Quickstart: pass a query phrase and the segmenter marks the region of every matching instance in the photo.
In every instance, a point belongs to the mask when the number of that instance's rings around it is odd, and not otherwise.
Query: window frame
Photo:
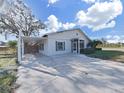
[[[63,41],[56,41],[56,51],[65,51],[65,42]]]
[[[44,43],[41,43],[39,46],[41,51],[44,51]]]
[[[85,48],[85,44],[84,46],[85,42],[84,40],[80,40],[80,49],[84,49]]]

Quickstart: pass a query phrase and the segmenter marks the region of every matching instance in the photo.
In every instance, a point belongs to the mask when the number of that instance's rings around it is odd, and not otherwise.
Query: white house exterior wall
[[[71,41],[70,40],[58,39],[48,39],[48,51],[47,55],[51,55],[62,54],[71,52]],[[61,42],[65,42],[65,50],[63,51],[56,51],[56,41]]]
[[[84,43],[84,45],[85,49],[89,41],[85,35],[81,32],[78,30],[74,31],[68,31],[57,33],[52,34],[48,35],[48,45],[47,50],[48,48],[47,55],[54,55],[58,54],[71,53],[71,39],[77,38],[81,40],[84,40],[85,45]],[[65,42],[65,51],[56,51],[56,41],[60,41]]]
[[[42,43],[44,44],[44,50],[40,50],[40,53],[44,55],[48,55],[48,40],[47,39],[41,42]]]

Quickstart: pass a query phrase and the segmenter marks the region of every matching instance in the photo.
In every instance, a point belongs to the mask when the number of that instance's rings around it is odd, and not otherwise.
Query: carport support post
[[[18,42],[18,63],[21,64],[21,32],[19,30]]]
[[[24,51],[24,41],[21,37],[22,43],[21,41],[22,52],[22,56],[21,56],[23,59]]]
[[[80,40],[78,38],[78,54],[80,54]]]

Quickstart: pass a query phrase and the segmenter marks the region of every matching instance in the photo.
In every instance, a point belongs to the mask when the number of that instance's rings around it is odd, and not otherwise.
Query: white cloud
[[[64,25],[63,23],[63,28],[66,29],[70,29],[76,26],[76,24],[72,23],[65,23]]]
[[[80,0],[87,3],[95,3],[96,0]]]
[[[51,15],[47,18],[49,19],[44,23],[47,25],[49,31],[50,29],[51,32],[55,32],[61,29],[63,30],[68,29],[70,29],[76,26],[76,24],[72,23],[70,23],[66,22],[68,23],[63,23],[59,21],[57,17],[55,15]]]
[[[120,42],[124,43],[124,36],[123,35],[117,36],[119,35],[107,35],[106,38],[107,42],[112,43],[116,43]]]
[[[52,15],[51,14],[48,18],[48,19],[49,20],[44,23],[47,24],[48,28],[52,31],[54,32],[58,30],[62,25],[62,23],[60,22],[58,22],[58,20],[56,16]]]
[[[121,1],[119,0],[113,0],[110,2],[97,2],[89,8],[88,7],[87,12],[85,12],[82,10],[79,11],[76,16],[77,22],[78,20],[77,24],[81,26],[87,26],[89,28],[94,29],[92,30],[96,31],[107,28],[112,28],[114,27],[116,23],[114,19],[118,16],[122,14],[123,7]]]
[[[48,7],[52,4],[53,4],[59,1],[60,0],[48,0]]]
[[[120,36],[116,35],[112,37],[114,38],[112,39],[119,40],[122,38]]]
[[[95,31],[96,31],[107,28],[113,28],[115,26],[116,22],[115,21],[111,21],[111,22],[101,25],[98,26],[92,29]]]
[[[60,0],[48,0],[49,5],[50,4],[53,4],[57,2],[58,1]]]
[[[113,37],[111,35],[107,35],[106,38],[107,39],[109,39]]]
[[[66,29],[70,29],[76,26],[80,26],[83,27],[85,26],[92,29],[94,31],[96,31],[107,28],[113,28],[116,24],[115,18],[120,15],[122,14],[122,10],[123,10],[122,4],[120,0],[111,0],[102,2],[98,2],[99,0],[86,0],[84,1],[94,2],[94,4],[90,7],[87,9],[87,11],[80,10],[76,15],[76,22],[72,23],[66,22],[68,23],[63,23],[59,21],[57,17],[55,15],[51,15],[49,16],[47,21],[45,23],[47,24],[48,28],[49,29],[54,32],[59,30]],[[59,0],[52,1],[48,3],[51,3],[52,4],[58,1]],[[94,1],[98,1],[96,2]]]

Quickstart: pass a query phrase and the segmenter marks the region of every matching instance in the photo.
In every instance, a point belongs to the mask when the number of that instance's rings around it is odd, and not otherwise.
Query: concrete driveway
[[[23,65],[18,68],[18,78],[16,83],[20,85],[20,87],[16,89],[15,93],[124,93],[124,64],[110,61],[102,60],[94,58],[87,57],[84,55],[77,55],[71,54],[67,54],[65,55],[61,55],[49,57],[45,56],[33,55],[27,55],[22,64]]]

